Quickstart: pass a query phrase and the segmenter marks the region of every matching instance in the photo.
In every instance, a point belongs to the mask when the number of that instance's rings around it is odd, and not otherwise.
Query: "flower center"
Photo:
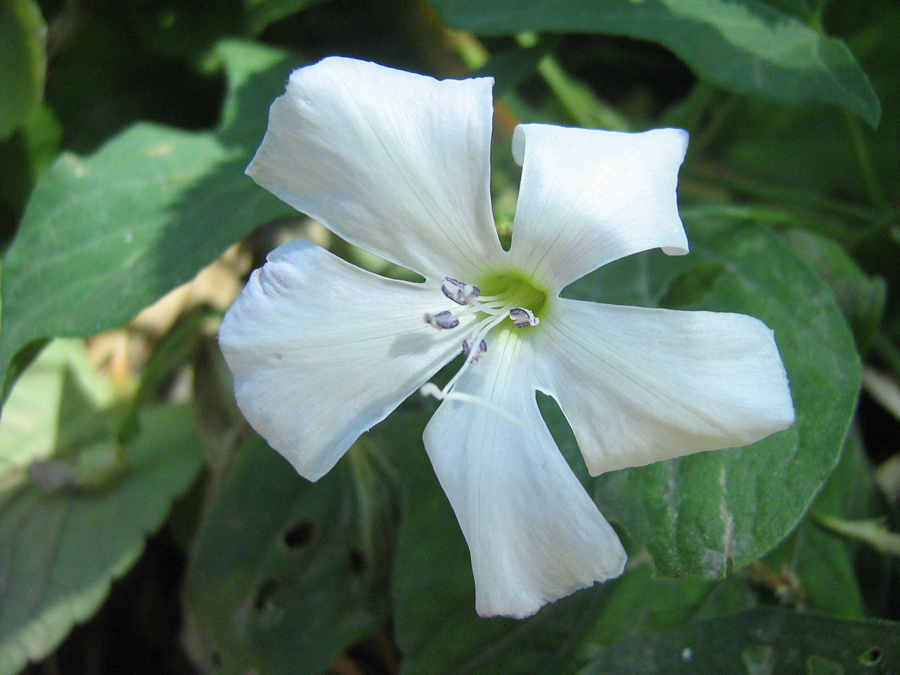
[[[540,324],[539,315],[547,303],[547,293],[538,289],[524,276],[513,271],[489,275],[479,281],[479,286],[447,277],[442,282],[441,290],[446,297],[465,308],[455,312],[446,310],[432,314],[427,312],[424,316],[425,322],[439,330],[459,328],[461,317],[474,313],[479,319],[466,328],[462,345],[466,360],[461,368],[444,388],[440,390],[434,383],[427,383],[420,390],[423,395],[431,395],[440,400],[453,399],[476,404],[491,410],[514,423],[523,423],[503,409],[473,395],[454,391],[454,387],[465,371],[488,353],[489,334],[492,329],[503,324],[508,318],[516,329],[530,329]],[[511,328],[508,323],[502,328]]]
[[[479,280],[479,287],[486,296],[494,296],[502,298],[512,306],[526,308],[539,317],[547,301],[547,293],[537,288],[522,274],[512,271],[491,275]]]

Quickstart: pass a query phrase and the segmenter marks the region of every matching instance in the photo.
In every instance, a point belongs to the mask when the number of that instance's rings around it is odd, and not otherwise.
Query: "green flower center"
[[[524,308],[530,310],[536,317],[541,318],[542,312],[546,307],[549,297],[547,292],[535,286],[527,276],[515,271],[506,271],[499,273],[491,274],[479,280],[478,286],[484,296],[495,296],[505,305]]]

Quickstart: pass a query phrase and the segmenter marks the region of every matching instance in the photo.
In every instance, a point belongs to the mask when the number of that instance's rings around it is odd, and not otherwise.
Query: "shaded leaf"
[[[211,514],[203,526],[199,546],[188,575],[186,598],[192,629],[189,641],[192,654],[207,672],[276,674],[292,672],[321,673],[344,651],[386,620],[389,606],[387,580],[394,540],[395,508],[393,491],[374,450],[355,448],[325,477],[314,485],[299,476],[281,456],[258,438],[243,450]]]
[[[628,570],[620,579],[610,583],[607,595],[592,630],[582,644],[581,653],[587,660],[604,646],[626,637],[652,633],[674,628],[693,621],[706,620],[716,616],[732,614],[755,606],[756,602],[752,593],[742,580],[735,578],[718,581],[687,579],[661,579],[652,577],[650,566],[645,564]]]
[[[702,302],[704,298],[714,287],[719,278],[725,271],[725,267],[718,263],[710,262],[693,265],[669,281],[665,290],[658,303],[660,307],[675,309],[688,309]]]
[[[309,6],[324,1],[322,0],[245,0],[246,13],[249,30],[254,35],[261,33],[268,25],[302,10]]]
[[[873,126],[877,125],[880,115],[880,102],[867,77],[844,42],[821,33],[784,10],[757,0],[646,0],[626,3],[615,0],[498,0],[489,4],[473,0],[431,0],[449,24],[484,35],[509,35],[525,31],[603,33],[653,41],[664,45],[690,65],[699,76],[731,90],[789,103],[823,102],[842,106],[858,114]]]
[[[886,621],[853,621],[778,611],[755,609],[732,616],[689,625],[673,631],[620,640],[602,650],[582,675],[625,673],[665,674],[776,673],[782,674],[891,672],[900,667],[900,624]]]

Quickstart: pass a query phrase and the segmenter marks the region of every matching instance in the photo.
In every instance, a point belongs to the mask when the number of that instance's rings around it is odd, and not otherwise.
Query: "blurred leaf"
[[[788,374],[798,420],[791,428],[745,448],[710,452],[603,475],[596,481],[596,497],[605,515],[622,523],[631,536],[647,545],[660,575],[712,577],[723,576],[730,565],[743,566],[763,555],[781,541],[796,526],[838,460],[859,390],[860,364],[850,334],[827,286],[775,236],[763,228],[747,225],[721,226],[713,222],[688,228],[692,251],[686,257],[667,257],[658,252],[633,256],[608,266],[572,286],[565,294],[584,300],[655,306],[674,280],[695,266],[721,265],[724,269],[713,287],[691,309],[740,312],[756,316],[773,328]],[[548,422],[573,466],[583,465],[562,414],[547,411]]]
[[[244,26],[243,5],[244,0],[154,0],[150,2],[112,3],[110,22],[122,32],[123,24],[135,34],[122,36],[127,40],[137,37],[150,48],[152,52],[172,61],[180,60],[199,61],[214,48],[215,44],[225,36],[242,34]],[[115,12],[122,13],[116,17]]]
[[[17,214],[24,208],[36,180],[50,165],[58,153],[62,130],[52,111],[45,103],[38,107],[33,115],[10,138],[0,143],[0,201],[8,206]]]
[[[314,485],[299,476],[282,457],[258,438],[243,450],[216,505],[202,528],[199,546],[188,575],[186,597],[192,628],[188,648],[207,673],[323,673],[335,658],[386,620],[389,607],[387,580],[396,527],[394,495],[373,449],[355,448],[326,476]]]
[[[88,362],[84,342],[75,340],[57,340],[47,346],[18,382],[6,403],[0,425],[0,489],[20,477],[32,462],[49,459],[62,448],[72,447],[98,424],[97,412],[112,405],[115,399],[115,393],[109,380],[98,374]]]
[[[283,18],[299,12],[307,7],[325,0],[244,0],[249,30],[252,35],[258,35],[269,25]]]
[[[0,0],[0,140],[5,139],[34,113],[43,96],[46,62],[45,47],[46,27],[38,4],[32,0]]]
[[[493,89],[494,98],[499,98],[529,78],[533,77],[539,62],[550,50],[553,45],[548,41],[543,41],[532,47],[512,49],[492,56],[489,61],[471,73],[469,77],[493,77],[495,81]]]
[[[91,616],[109,592],[111,582],[131,567],[143,549],[145,537],[159,528],[173,500],[189,487],[200,467],[200,455],[188,409],[171,406],[148,410],[142,418],[143,432],[126,450],[127,458],[117,479],[90,490],[67,487],[48,491],[31,481],[5,493],[0,512],[0,654],[0,675],[14,675],[30,660],[38,659],[53,651],[73,626]],[[85,453],[113,441],[100,437],[80,449]]]
[[[720,277],[726,270],[722,263],[712,262],[694,264],[668,282],[663,296],[659,299],[658,306],[665,308],[683,308],[695,306],[703,300],[707,294],[711,292]]]
[[[689,625],[673,631],[622,639],[602,649],[590,666],[579,675],[605,675],[611,673],[663,673],[667,675],[736,673],[794,675],[807,675],[811,673],[888,673],[900,668],[900,624],[886,621],[852,621],[779,611],[755,609],[732,616]]]
[[[210,133],[192,133],[152,124],[136,124],[85,159],[68,153],[61,156],[39,182],[26,210],[17,237],[9,249],[2,272],[3,329],[0,333],[0,371],[5,372],[15,353],[33,341],[50,336],[87,336],[123,323],[172,288],[187,281],[236,240],[278,215],[292,210],[256,186],[243,172],[264,133],[269,103],[283,92],[285,79],[293,64],[280,52],[250,43],[226,42],[218,49],[231,83],[220,129]],[[3,393],[8,393],[12,378],[6,377]]]
[[[871,278],[864,273],[846,251],[834,241],[823,236],[800,230],[790,230],[783,236],[796,255],[808,263],[830,287],[848,323],[853,331],[859,351],[864,353],[875,335],[882,317],[886,295],[886,287],[883,280]]]
[[[879,100],[868,79],[843,41],[822,34],[784,10],[757,0],[646,0],[624,3],[617,0],[498,0],[488,3],[471,0],[432,0],[447,22],[454,26],[483,35],[508,35],[525,31],[601,33],[626,36],[661,43],[689,64],[699,76],[731,90],[794,104],[818,102],[840,105],[858,114],[872,126],[877,125],[880,115]]]

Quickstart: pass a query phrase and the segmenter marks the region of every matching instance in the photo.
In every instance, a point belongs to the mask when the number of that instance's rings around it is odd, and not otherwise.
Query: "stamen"
[[[473,353],[472,347],[472,343],[469,339],[465,339],[462,344],[464,355],[474,361],[476,361],[487,352],[487,343],[482,339]]]
[[[493,317],[488,321],[484,322],[478,329],[473,339],[471,339],[470,344],[480,344],[481,340],[486,336],[491,329],[505,319],[505,316]],[[449,392],[460,378],[474,361],[473,359],[467,359],[462,366],[445,386],[443,392]]]
[[[440,288],[446,297],[460,305],[465,305],[481,295],[480,289],[472,284],[465,284],[455,279],[445,277]]]
[[[450,311],[446,310],[435,314],[427,313],[423,316],[426,323],[438,329],[449,329],[456,328],[459,324],[459,320],[452,315]]]
[[[525,308],[514,308],[509,310],[509,315],[510,317],[518,328],[522,328],[528,326],[535,326],[539,324],[540,320],[539,318],[535,317],[532,311]]]
[[[435,384],[428,382],[419,389],[422,396],[432,396],[439,400],[457,400],[466,403],[477,405],[496,414],[509,422],[518,426],[525,426],[525,422],[519,418],[513,415],[506,410],[484,399],[470,394],[455,392],[448,392],[440,390]]]

